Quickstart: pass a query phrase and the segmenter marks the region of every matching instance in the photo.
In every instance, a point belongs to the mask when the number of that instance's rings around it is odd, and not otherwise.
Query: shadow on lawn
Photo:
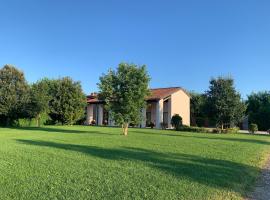
[[[77,134],[86,133],[95,134],[112,135],[116,135],[111,133],[110,133],[103,131],[105,130],[100,131],[96,130],[95,131],[85,130],[69,129],[58,128],[46,127],[18,127],[12,129],[20,130],[37,131],[41,131],[55,133],[69,133]]]
[[[192,135],[188,133],[181,132],[169,133],[164,133],[150,132],[140,131],[140,130],[136,132],[143,134],[158,135],[164,136],[181,137],[196,138],[200,139],[215,140],[229,141],[236,142],[242,142],[253,143],[257,144],[270,145],[270,142],[265,140],[252,139],[236,138],[230,138],[223,134],[215,134],[213,138],[210,133],[197,133],[197,135]],[[253,136],[257,136],[256,137],[259,135],[246,135],[251,137]],[[264,135],[262,136],[269,137],[268,135]],[[204,136],[200,136],[200,134],[204,134]],[[245,135],[243,134],[238,134],[241,135]]]
[[[260,170],[260,169],[246,165],[224,160],[212,159],[193,155],[185,154],[167,153],[155,152],[155,151],[138,148],[133,148],[127,147],[111,149],[93,146],[89,146],[42,141],[26,140],[17,140],[18,142],[30,145],[34,145],[44,147],[49,147],[78,152],[104,159],[125,161],[125,160],[141,162],[148,166],[169,174],[173,175],[179,178],[187,178],[203,184],[219,188],[225,188],[237,192],[243,196],[245,191],[250,187],[249,183],[253,184]]]

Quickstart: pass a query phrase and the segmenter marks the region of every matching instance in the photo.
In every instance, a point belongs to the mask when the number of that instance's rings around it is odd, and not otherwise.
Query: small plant
[[[155,126],[156,125],[152,122],[150,122],[149,124],[149,128],[150,126],[152,130]]]
[[[255,133],[258,131],[258,127],[257,124],[252,123],[251,125],[250,123],[249,129],[250,133],[254,134]]]
[[[222,133],[222,129],[220,128],[214,128],[212,131],[212,133],[218,133],[218,134]]]
[[[146,126],[147,127],[149,127],[153,129],[155,126],[155,124],[153,122],[149,121],[147,121]]]
[[[178,114],[176,114],[172,116],[171,123],[173,127],[177,130],[178,128],[182,126],[182,117]]]
[[[168,123],[162,122],[161,121],[160,125],[163,130],[164,130],[168,127],[167,124]]]

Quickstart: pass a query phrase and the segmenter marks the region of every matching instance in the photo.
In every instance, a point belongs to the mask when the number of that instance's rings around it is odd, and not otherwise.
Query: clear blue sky
[[[187,89],[202,92],[208,89],[209,78],[221,75],[230,75],[235,78],[237,88],[244,97],[252,91],[270,90],[270,0],[199,0],[195,1],[189,0],[133,0],[16,0],[0,0],[0,65],[13,64],[24,71],[29,82],[35,81],[43,77],[57,78],[70,75],[73,79],[81,81],[85,94],[97,90],[96,84],[100,75],[107,71],[109,67],[115,68],[119,62],[131,62],[137,64],[146,64],[152,78],[151,87],[181,86]]]

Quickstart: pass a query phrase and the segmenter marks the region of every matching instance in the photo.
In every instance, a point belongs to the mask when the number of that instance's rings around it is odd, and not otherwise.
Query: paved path
[[[245,199],[248,200],[270,200],[270,156],[267,163],[265,166],[260,179],[258,181],[253,193],[250,194],[248,198]]]

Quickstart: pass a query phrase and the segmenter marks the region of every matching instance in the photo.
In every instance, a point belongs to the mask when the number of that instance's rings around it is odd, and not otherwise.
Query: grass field
[[[130,129],[128,137],[121,136],[119,128],[108,128],[75,126],[70,127],[22,128],[18,129],[0,128],[0,199],[28,199],[133,199],[241,199],[254,183],[260,172],[260,168],[270,148],[270,137],[238,134],[223,135],[183,133],[170,131],[139,129]]]

